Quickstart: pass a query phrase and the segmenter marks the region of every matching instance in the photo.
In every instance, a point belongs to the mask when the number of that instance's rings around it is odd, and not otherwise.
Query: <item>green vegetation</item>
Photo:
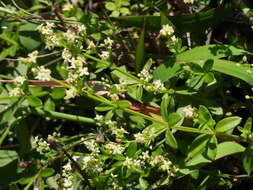
[[[249,189],[253,187],[252,179],[253,163],[253,137],[252,128],[253,106],[253,39],[253,9],[251,0],[228,1],[224,0],[80,0],[1,0],[0,5],[0,61],[1,65],[0,74],[0,189],[23,190],[33,189],[92,190],[160,190],[167,189],[198,190]]]

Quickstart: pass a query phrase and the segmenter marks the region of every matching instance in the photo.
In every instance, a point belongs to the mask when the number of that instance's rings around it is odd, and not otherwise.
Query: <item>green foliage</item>
[[[148,0],[69,1],[65,0],[50,1],[46,0],[6,0],[0,2],[0,60],[1,64],[0,77],[0,189],[83,189],[110,190],[139,189],[143,190],[168,189],[216,189],[243,189],[247,184],[244,179],[250,179],[253,169],[252,100],[253,72],[252,13],[250,0],[238,1],[182,0],[184,1]]]

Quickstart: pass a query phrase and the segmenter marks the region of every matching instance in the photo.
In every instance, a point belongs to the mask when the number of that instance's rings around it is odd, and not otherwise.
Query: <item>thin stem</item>
[[[67,88],[71,88],[71,85],[68,84],[59,80],[52,77],[51,76],[51,81],[52,81],[61,85]]]
[[[97,122],[94,119],[86,117],[80,116],[69,114],[59,112],[51,111],[46,111],[38,108],[34,110],[32,110],[32,114],[33,113],[37,114],[41,116],[53,118],[64,119],[78,122],[85,123],[95,124]]]

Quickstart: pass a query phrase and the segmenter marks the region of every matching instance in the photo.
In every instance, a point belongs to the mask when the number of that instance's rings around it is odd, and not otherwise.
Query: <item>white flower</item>
[[[64,32],[64,35],[66,38],[68,42],[72,43],[77,42],[77,40],[78,36],[76,34],[74,30],[70,29],[69,28],[65,34]]]
[[[24,76],[19,76],[15,78],[14,81],[15,83],[20,84],[22,85],[26,79]]]
[[[19,96],[23,94],[23,90],[21,88],[17,87],[9,91],[9,96]]]
[[[53,34],[49,36],[45,36],[45,44],[46,44],[45,48],[50,50],[55,47],[59,45],[60,43],[59,38],[55,35]]]
[[[47,22],[46,25],[44,25],[42,24],[37,27],[37,30],[40,30],[38,31],[44,35],[52,35],[53,33],[53,29],[51,28],[55,27],[54,23],[51,23]]]
[[[100,151],[98,145],[95,141],[96,140],[91,140],[89,141],[84,141],[84,144],[88,150],[92,151],[90,152],[97,154],[95,153],[100,153]]]
[[[77,94],[77,89],[74,87],[69,88],[71,89],[66,90],[66,97],[65,95],[64,99],[70,99],[75,97],[76,95],[77,97],[78,92]]]
[[[101,122],[101,120],[102,122],[104,118],[103,115],[99,115],[97,113],[94,119],[94,120],[99,121]]]
[[[89,74],[89,72],[87,67],[82,67],[84,68],[80,68],[79,71],[79,75],[82,76],[86,75],[87,77]]]
[[[96,46],[93,41],[89,41],[87,49],[89,50],[90,49],[95,49],[96,47]]]
[[[123,148],[122,145],[114,143],[109,143],[104,146],[104,147],[109,150],[111,154],[122,154],[124,150],[124,146]]]
[[[79,76],[77,73],[68,73],[68,79],[67,77],[66,82],[71,83],[72,83],[78,80]]]
[[[174,32],[174,31],[173,27],[168,24],[164,25],[163,25],[161,30],[160,31],[160,35],[163,36],[169,36],[173,34]]]
[[[154,82],[153,80],[154,87],[158,90],[165,90],[165,88],[162,82],[160,81],[162,80],[155,80]]]
[[[28,54],[28,61],[32,63],[36,63],[36,60],[38,55],[38,51],[34,51]]]
[[[42,66],[40,66],[36,68],[32,68],[32,72],[37,76],[34,78],[42,81],[49,81],[51,80],[51,76],[50,76],[51,74],[51,70],[47,69]]]
[[[194,114],[194,110],[195,112],[194,108],[191,107],[191,105],[184,107],[182,111],[183,112],[183,116],[186,118],[192,118]]]
[[[50,149],[49,145],[46,141],[41,138],[40,138],[37,136],[36,136],[33,142],[33,143],[35,146],[36,147],[36,151],[40,153],[41,154],[43,154],[50,151]]]
[[[144,69],[139,73],[138,74],[138,78],[139,76],[141,80],[146,81],[148,82],[151,78],[152,80],[152,75],[150,74],[148,70]]]
[[[108,37],[105,39],[104,40],[105,47],[110,48],[111,48],[113,44],[113,40],[112,40]]]
[[[124,162],[123,161],[123,166],[125,166],[129,169],[135,169],[136,167],[140,167],[141,165],[141,161],[140,160],[136,160],[128,157],[127,156]]]
[[[140,133],[136,133],[138,134],[134,134],[135,140],[137,143],[146,143],[147,141],[147,139],[144,134]]]
[[[78,25],[77,28],[79,33],[82,32],[86,32],[86,26],[84,25]]]
[[[62,58],[67,61],[71,62],[72,54],[70,50],[66,48],[65,47],[62,53]]]
[[[102,51],[101,55],[100,56],[103,60],[107,60],[110,56],[110,53],[107,51]]]

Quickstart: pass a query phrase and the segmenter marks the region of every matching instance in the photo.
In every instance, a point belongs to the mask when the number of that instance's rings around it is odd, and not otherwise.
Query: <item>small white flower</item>
[[[104,118],[103,115],[99,115],[97,113],[94,119],[97,121],[101,121],[99,122],[103,121]]]
[[[42,66],[40,66],[36,68],[32,68],[32,72],[37,76],[34,78],[42,81],[50,81],[51,79],[51,70],[47,69]]]
[[[9,91],[9,96],[19,96],[23,94],[23,90],[21,88],[17,87]]]
[[[160,35],[163,36],[169,36],[173,34],[174,32],[174,31],[173,27],[168,24],[164,25],[163,25],[161,30],[160,31]]]
[[[109,56],[110,58],[110,53],[107,51],[102,51],[100,57],[104,60],[108,60]]]
[[[104,41],[105,46],[109,48],[111,48],[113,44],[113,40],[111,40],[108,36]]]
[[[143,144],[147,142],[147,139],[144,134],[140,133],[136,133],[138,134],[134,134],[135,140],[137,143],[143,143]]]
[[[152,76],[148,70],[144,69],[138,74],[138,78],[139,76],[141,80],[146,81],[148,82],[151,78],[152,80]]]
[[[75,31],[71,30],[73,29],[68,29],[66,33],[64,33],[64,35],[66,38],[68,42],[73,43],[77,42],[77,40],[78,36],[76,35]]]
[[[38,51],[34,51],[28,54],[28,61],[32,63],[36,63],[36,60],[38,55]]]
[[[82,32],[86,32],[86,26],[84,25],[78,25],[77,28],[79,33]]]
[[[96,46],[93,41],[89,41],[87,49],[90,50],[91,49],[95,49],[96,47]]]
[[[15,78],[14,81],[16,83],[22,85],[26,80],[27,79],[23,76],[19,76]]]
[[[80,68],[79,71],[80,76],[84,76],[84,75],[88,76],[90,74],[87,67],[82,67],[84,68]]]
[[[163,82],[162,84],[161,80],[154,80],[152,84],[153,84],[153,90],[157,91],[160,90],[166,90],[166,87],[165,89]]]
[[[75,87],[71,87],[70,89],[66,90],[66,97],[65,95],[64,99],[70,99],[76,97],[78,95],[77,90]]]
[[[72,54],[70,50],[66,48],[65,47],[62,53],[62,58],[67,61],[71,62]]]
[[[183,116],[186,118],[192,118],[194,114],[194,110],[195,112],[194,107],[193,109],[190,105],[185,107],[184,107],[182,111],[183,112]]]
[[[52,28],[56,26],[54,25],[56,24],[47,22],[46,25],[44,25],[42,24],[37,27],[37,31],[38,29],[39,31],[40,32],[44,35],[52,35],[53,33],[53,29]]]
[[[111,154],[122,154],[124,150],[124,146],[123,148],[122,145],[114,143],[109,143],[104,146],[104,147],[109,150]]]

